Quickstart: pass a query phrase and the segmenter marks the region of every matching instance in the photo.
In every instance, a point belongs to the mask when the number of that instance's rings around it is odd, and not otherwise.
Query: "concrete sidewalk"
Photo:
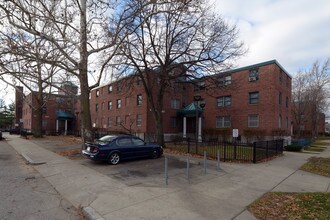
[[[324,177],[298,170],[300,166],[306,162],[308,158],[316,155],[292,153],[288,153],[271,161],[258,164],[243,164],[221,163],[221,171],[208,171],[207,175],[199,177],[202,181],[181,184],[152,186],[128,186],[117,180],[99,173],[94,170],[58,155],[20,137],[11,135],[7,137],[8,142],[19,154],[23,155],[33,163],[38,163],[34,168],[51,183],[57,191],[77,208],[82,207],[94,219],[226,219],[256,219],[246,210],[246,206],[267,192],[272,191],[305,192],[330,192],[330,178]],[[330,157],[330,146],[326,151],[316,156]]]

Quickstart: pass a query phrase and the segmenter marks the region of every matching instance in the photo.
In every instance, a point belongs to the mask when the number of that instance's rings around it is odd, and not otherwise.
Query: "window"
[[[141,77],[137,77],[136,84],[138,85],[142,84],[142,80]]]
[[[117,85],[117,92],[121,92],[122,90],[122,86],[123,88],[122,82],[118,82]]]
[[[248,127],[252,128],[259,127],[259,116],[257,115],[249,115],[248,118]]]
[[[216,128],[226,128],[231,127],[231,123],[230,116],[219,116],[217,117],[216,118]]]
[[[278,122],[278,128],[282,128],[282,119],[281,115],[279,115]]]
[[[111,127],[112,123],[111,117],[108,117],[107,125],[108,123],[108,125],[106,126]]]
[[[287,116],[286,119],[286,128],[289,128],[289,121]]]
[[[48,121],[44,120],[42,122],[42,127],[45,128],[47,127],[47,122]]]
[[[122,138],[117,140],[117,145],[120,146],[131,146],[132,144],[131,138],[129,137],[125,138]]]
[[[121,120],[120,116],[116,116],[116,124],[117,126],[121,124]]]
[[[279,105],[283,104],[282,103],[282,94],[283,93],[279,92]]]
[[[173,128],[177,128],[177,118],[175,117],[171,117],[170,120],[170,126]]]
[[[140,94],[138,95],[137,96],[137,105],[140,106],[142,105],[142,95]]]
[[[142,140],[138,138],[132,138],[132,141],[133,145],[138,146],[144,146],[145,144],[146,143]]]
[[[221,96],[223,97],[218,97],[217,100],[217,107],[221,107],[230,106],[231,104],[231,96]]]
[[[96,90],[96,97],[99,97],[99,90]]]
[[[218,80],[219,84],[219,86],[223,86],[230,85],[231,83],[232,78],[231,75],[227,75],[229,76],[220,77]]]
[[[250,70],[249,73],[249,77],[259,77],[259,73],[258,69],[252,69],[254,70]]]
[[[136,124],[138,127],[142,126],[142,115],[141,114],[137,114],[136,119]]]
[[[200,81],[196,84],[198,85],[194,84],[194,91],[204,90],[205,88],[205,81]]]
[[[111,110],[112,108],[112,101],[108,101],[108,110]]]
[[[250,70],[249,73],[249,80],[250,82],[257,81],[259,78],[259,73],[258,69],[252,69],[254,70]]]
[[[289,105],[289,99],[290,98],[286,97],[286,105],[287,109]]]
[[[109,85],[108,87],[108,91],[110,94],[113,90],[113,89],[112,85]]]
[[[259,92],[253,92],[249,93],[249,104],[258,104],[259,100]]]
[[[98,104],[96,104],[95,107],[95,111],[98,112]]]
[[[177,99],[172,99],[171,102],[171,108],[174,109],[179,109],[180,107],[180,101]]]
[[[117,99],[117,109],[120,109],[121,107],[121,99]]]

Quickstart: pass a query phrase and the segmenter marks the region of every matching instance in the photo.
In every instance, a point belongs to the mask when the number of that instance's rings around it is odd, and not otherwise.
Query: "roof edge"
[[[283,67],[276,59],[272,60],[271,60],[255,64],[251,65],[238,68],[228,70],[223,72],[224,73],[230,73],[246,70],[255,68],[268,65],[273,64],[275,64],[282,70],[291,78],[292,78],[291,74],[288,73]]]

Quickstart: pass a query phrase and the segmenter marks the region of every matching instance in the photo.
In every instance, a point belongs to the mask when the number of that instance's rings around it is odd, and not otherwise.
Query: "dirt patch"
[[[75,145],[83,143],[80,137],[71,136],[67,135],[68,136],[44,136],[41,138],[28,137],[33,141],[39,141],[43,142],[54,143],[54,145],[58,146],[62,146]]]
[[[81,154],[81,150],[79,149],[74,149],[70,150],[58,150],[54,151],[55,153],[65,157],[72,160],[77,160],[84,159],[83,155]]]

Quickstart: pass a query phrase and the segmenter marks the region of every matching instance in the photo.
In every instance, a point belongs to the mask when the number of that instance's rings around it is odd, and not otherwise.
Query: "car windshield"
[[[105,136],[104,136],[98,139],[98,141],[103,142],[110,142],[116,138],[118,136],[111,135],[107,135]]]

